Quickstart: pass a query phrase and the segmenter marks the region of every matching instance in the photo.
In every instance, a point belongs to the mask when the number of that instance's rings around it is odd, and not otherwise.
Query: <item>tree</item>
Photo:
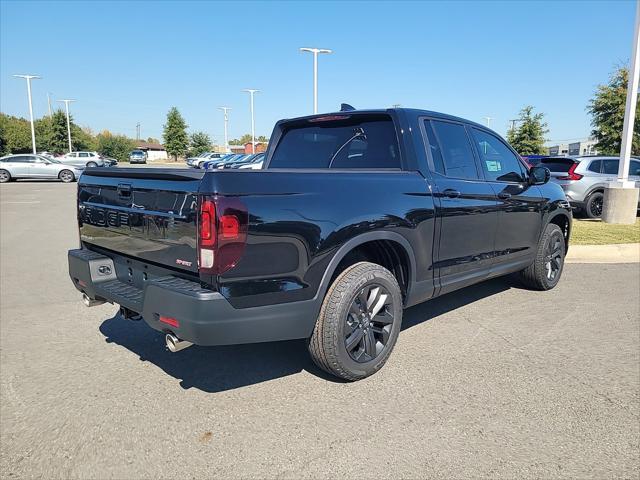
[[[120,161],[128,161],[129,154],[136,146],[134,141],[122,135],[113,135],[107,130],[106,130],[96,136],[96,148],[97,152],[104,156],[114,158]]]
[[[187,151],[188,141],[189,139],[186,131],[187,125],[183,118],[176,107],[172,107],[167,114],[167,121],[164,127],[163,138],[166,151],[174,157],[174,161],[177,161],[178,156],[183,154]]]
[[[229,141],[230,146],[231,145],[243,145],[252,141],[252,135],[248,133],[243,135],[240,139],[234,139]]]
[[[53,153],[60,154],[68,152],[68,143],[67,124],[66,113],[59,109],[53,113],[50,121],[49,142],[48,148],[47,150]],[[70,122],[72,122],[72,118],[70,115]]]
[[[268,143],[268,138],[264,136],[258,136],[256,140],[257,142]]]
[[[196,132],[191,135],[190,139],[189,156],[197,156],[207,151],[211,150],[211,139],[209,135],[204,132]]]
[[[25,119],[4,114],[0,114],[0,153],[3,155],[13,153],[25,153],[32,152],[31,135],[29,122]]]
[[[148,137],[146,141],[148,142],[146,143],[154,143],[159,144],[160,142],[157,138],[153,137]]]
[[[597,141],[597,150],[606,155],[618,155],[620,152],[626,102],[628,79],[628,68],[619,66],[611,75],[607,84],[598,86],[594,95],[587,106],[587,110],[592,116],[591,124],[593,128],[592,134]],[[632,145],[632,155],[640,155],[640,116],[637,115],[634,123]],[[637,112],[640,101],[640,97],[635,107]]]
[[[544,144],[545,142],[545,135],[548,131],[547,127],[547,123],[543,121],[544,117],[544,113],[534,113],[534,106],[526,106],[520,111],[517,126],[508,131],[507,135],[507,139],[510,144],[519,154],[523,155],[542,154],[545,150]]]

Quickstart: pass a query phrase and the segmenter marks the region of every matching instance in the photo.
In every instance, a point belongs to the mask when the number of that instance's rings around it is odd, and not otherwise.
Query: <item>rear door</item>
[[[495,259],[491,271],[508,270],[521,263],[527,265],[531,262],[535,253],[542,223],[542,211],[544,204],[539,188],[527,182],[528,175],[518,157],[500,138],[489,131],[475,127],[469,127],[482,170],[483,176],[493,189],[497,198],[499,214],[495,248]]]
[[[10,157],[7,161],[3,163],[10,172],[13,177],[27,177],[29,174],[29,155],[17,155]]]
[[[131,168],[112,171],[99,170],[94,172],[85,172],[80,179],[78,187],[79,219],[81,239],[84,244],[139,259],[161,266],[197,273],[197,197],[200,181],[204,173],[199,171],[170,169],[149,171],[142,169]]]
[[[441,291],[443,293],[472,284],[488,276],[495,250],[495,236],[498,218],[496,196],[491,186],[482,178],[475,159],[470,139],[463,123],[434,119],[425,119],[423,125],[427,139],[429,167],[435,181],[435,196],[438,204],[437,215],[440,227],[439,242],[434,265],[439,275]]]

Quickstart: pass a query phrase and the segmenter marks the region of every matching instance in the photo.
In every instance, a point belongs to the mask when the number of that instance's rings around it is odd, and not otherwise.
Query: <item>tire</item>
[[[602,192],[593,192],[589,197],[585,205],[585,212],[587,217],[593,219],[600,218],[602,214],[603,204],[603,200],[604,196]]]
[[[359,380],[374,374],[385,364],[393,349],[401,328],[403,308],[401,292],[395,277],[386,269],[379,265],[367,262],[359,262],[347,268],[334,280],[325,297],[312,335],[308,341],[308,350],[315,364],[325,371],[344,380],[353,381]],[[351,348],[346,347],[348,341]]]
[[[11,181],[12,179],[11,175],[7,170],[1,169],[0,170],[0,183],[6,183]]]
[[[69,170],[63,170],[59,172],[58,177],[62,182],[67,183],[73,182],[75,179],[74,173]]]
[[[566,250],[563,232],[558,225],[552,224],[548,224],[539,242],[534,262],[528,267],[520,272],[521,279],[527,287],[537,290],[549,290],[555,287],[558,283],[562,274]]]
[[[96,162],[91,161],[86,164],[86,167],[96,167],[98,166]]]

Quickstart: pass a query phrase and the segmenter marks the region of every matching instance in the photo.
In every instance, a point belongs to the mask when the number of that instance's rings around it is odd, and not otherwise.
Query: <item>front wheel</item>
[[[62,182],[67,183],[73,182],[75,179],[74,173],[69,170],[63,170],[59,173],[58,177]]]
[[[98,166],[96,162],[91,161],[86,164],[87,167],[96,167]]]
[[[403,309],[401,292],[395,277],[386,269],[379,265],[367,262],[359,262],[349,267],[338,276],[330,287],[325,297],[312,335],[308,342],[308,349],[313,360],[319,367],[331,374],[349,381],[359,380],[375,373],[385,364],[396,342],[401,326]]]
[[[535,260],[530,266],[520,272],[521,278],[524,284],[530,288],[538,290],[548,290],[554,288],[560,279],[563,269],[566,250],[564,236],[562,231],[558,225],[552,224],[547,225],[538,245]]]

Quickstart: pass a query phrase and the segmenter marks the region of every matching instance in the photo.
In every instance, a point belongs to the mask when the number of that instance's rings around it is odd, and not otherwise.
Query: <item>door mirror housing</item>
[[[534,185],[539,185],[546,184],[549,180],[551,176],[550,170],[546,167],[540,166],[535,166],[530,169],[529,174],[529,184]]]

